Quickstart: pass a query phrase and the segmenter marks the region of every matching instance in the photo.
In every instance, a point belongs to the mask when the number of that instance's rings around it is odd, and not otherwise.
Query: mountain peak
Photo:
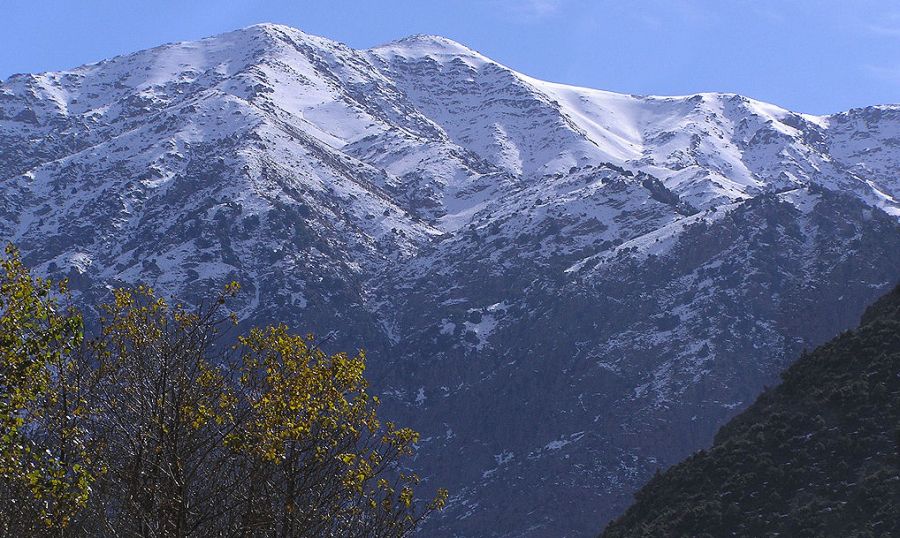
[[[477,60],[481,63],[493,62],[490,59],[462,44],[451,39],[442,36],[429,34],[416,34],[375,47],[369,50],[379,55],[398,56],[411,59],[415,58],[430,57],[436,59],[443,57],[462,57]]]
[[[285,41],[304,42],[311,43],[318,46],[324,46],[330,48],[343,46],[341,43],[327,38],[305,32],[302,30],[288,25],[277,23],[265,22],[250,25],[232,32],[227,33],[214,36],[209,39],[217,39],[228,36],[248,36],[251,38],[261,38],[270,40],[274,43]]]
[[[269,22],[263,22],[250,25],[238,31],[262,31],[269,32],[273,31],[292,32],[300,32],[300,30],[290,26],[282,24]]]

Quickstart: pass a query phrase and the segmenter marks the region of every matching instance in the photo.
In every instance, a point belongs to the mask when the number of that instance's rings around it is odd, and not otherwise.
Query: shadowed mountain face
[[[447,39],[422,35],[363,51],[282,26],[259,25],[197,42],[168,45],[64,72],[13,76],[0,85],[0,238],[15,241],[39,272],[68,278],[86,303],[103,299],[109,286],[143,282],[195,304],[231,279],[244,284],[237,308],[247,324],[281,320],[304,332],[330,333],[334,348],[366,347],[375,385],[384,395],[388,413],[422,431],[420,466],[430,482],[451,488],[450,506],[424,529],[425,536],[591,536],[629,504],[632,493],[655,472],[709,443],[718,427],[745,406],[798,354],[852,325],[867,304],[900,278],[900,106],[873,107],[825,117],[802,115],[737,95],[709,94],[681,97],[638,97],[547,83],[517,73]]]
[[[653,479],[637,493],[637,503],[607,529],[603,537],[648,536],[893,536],[900,532],[900,428],[900,286],[868,309],[858,330],[845,333],[801,359],[784,373],[782,385],[765,392],[752,406],[721,429],[711,450],[700,452]]]

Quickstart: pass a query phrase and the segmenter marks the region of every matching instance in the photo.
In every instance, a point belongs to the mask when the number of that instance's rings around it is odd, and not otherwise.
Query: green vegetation
[[[6,258],[0,259],[0,503],[0,535],[10,535],[10,528],[21,528],[23,537],[42,527],[65,526],[86,502],[92,478],[86,467],[87,457],[83,432],[79,430],[76,416],[82,412],[78,392],[69,382],[76,367],[74,355],[82,343],[81,316],[71,308],[62,308],[55,297],[67,293],[64,284],[55,288],[51,282],[32,277],[11,246],[6,246]]]
[[[195,311],[167,303],[150,289],[116,290],[111,304],[103,305],[99,333],[84,339],[82,317],[74,308],[58,306],[70,301],[65,288],[31,276],[12,247],[7,247],[0,273],[0,536],[18,536],[253,537],[358,536],[398,537],[410,534],[429,513],[442,507],[448,494],[442,489],[428,502],[416,498],[417,477],[403,467],[413,454],[418,433],[378,419],[378,399],[367,392],[364,355],[326,354],[315,345],[312,336],[293,335],[282,325],[254,329],[229,346],[222,334],[238,320],[224,308],[239,286],[230,284],[213,304]]]
[[[711,449],[700,452],[652,479],[636,496],[636,503],[618,520],[607,526],[603,538],[643,536],[653,537],[702,536],[881,537],[900,535],[900,286],[868,309],[858,330],[847,332],[803,357],[783,374],[783,384],[764,393],[751,407],[720,430]]]

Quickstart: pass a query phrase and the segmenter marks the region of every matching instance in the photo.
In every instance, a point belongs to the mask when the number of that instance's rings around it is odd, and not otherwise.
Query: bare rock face
[[[366,347],[373,377],[391,414],[423,431],[419,464],[429,481],[451,488],[450,504],[422,533],[427,536],[591,536],[629,504],[633,492],[657,470],[710,443],[717,428],[742,409],[800,353],[853,325],[866,305],[900,279],[900,106],[879,106],[823,117],[802,115],[737,95],[639,97],[553,84],[526,77],[444,37],[418,36],[363,51],[282,26],[260,25],[196,42],[164,46],[64,72],[12,76],[0,85],[0,239],[15,241],[39,272],[68,279],[84,302],[100,302],[112,286],[141,282],[195,304],[232,279],[244,284],[238,307],[246,324],[282,320],[299,330],[333,334],[334,348]]]

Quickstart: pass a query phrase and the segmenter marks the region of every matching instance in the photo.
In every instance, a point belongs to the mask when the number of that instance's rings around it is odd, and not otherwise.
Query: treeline
[[[227,344],[223,334],[238,320],[227,312],[227,300],[239,290],[232,283],[214,303],[195,310],[169,303],[147,288],[115,290],[112,302],[102,306],[97,334],[85,335],[82,315],[72,305],[64,284],[33,277],[10,245],[0,263],[0,536],[269,537],[398,537],[410,534],[429,513],[442,507],[448,494],[442,489],[425,501],[416,493],[420,478],[405,469],[419,434],[378,419],[378,399],[367,392],[364,355],[325,354],[310,336],[298,336],[281,325],[254,329]]]

